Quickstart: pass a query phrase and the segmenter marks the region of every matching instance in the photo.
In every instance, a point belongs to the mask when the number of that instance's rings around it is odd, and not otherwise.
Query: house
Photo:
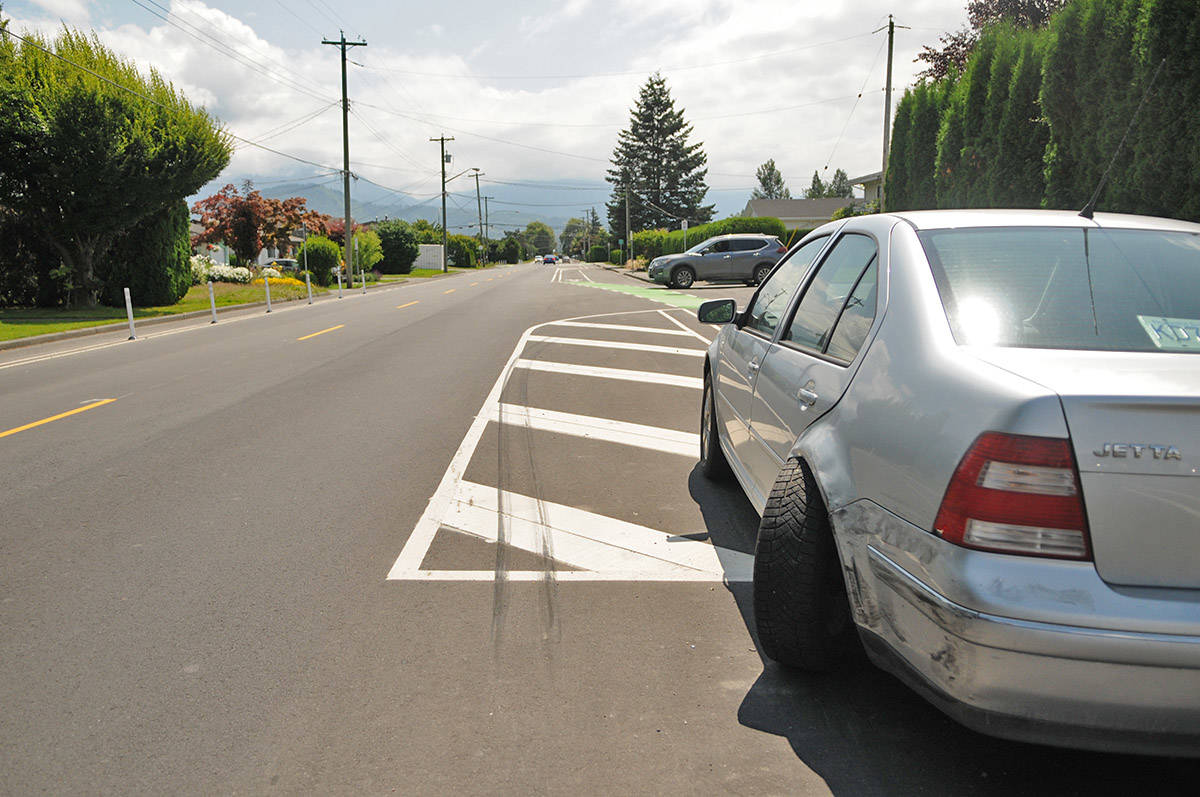
[[[259,266],[265,265],[277,257],[292,257],[304,240],[302,235],[293,232],[290,236],[290,244],[285,250],[269,247],[263,248],[259,253],[256,261]],[[192,254],[206,254],[219,264],[228,264],[231,259],[232,249],[223,244],[193,244],[192,249]],[[204,226],[194,217],[190,222],[190,234],[193,241],[200,234],[204,231]]]
[[[883,185],[883,173],[880,171],[853,178],[850,181],[852,185],[862,187],[864,194],[863,200],[867,203],[873,202],[878,202],[881,200]]]
[[[835,212],[851,203],[851,198],[832,198],[802,199],[751,199],[741,215],[745,217],[772,217],[780,219],[788,231],[813,229],[829,221]]]

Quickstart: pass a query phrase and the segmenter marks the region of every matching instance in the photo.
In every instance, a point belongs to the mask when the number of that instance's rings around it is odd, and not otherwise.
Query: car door
[[[743,280],[748,280],[752,278],[754,266],[760,261],[758,253],[766,245],[762,239],[737,239],[732,242],[734,250],[732,254],[729,278]]]
[[[704,249],[700,257],[696,259],[696,278],[702,280],[708,280],[725,279],[730,271],[730,262],[731,256],[729,240],[719,240]]]
[[[760,490],[769,491],[779,470],[803,430],[837,403],[848,385],[877,314],[880,249],[874,237],[857,231],[839,235],[808,281],[789,321],[765,352],[754,387],[750,413],[751,429],[747,446],[755,451],[747,457],[756,463],[751,476]]]
[[[726,328],[721,335],[715,374],[715,387],[718,404],[717,412],[726,438],[732,445],[737,460],[754,453],[754,449],[748,446],[751,404],[758,369],[793,296],[813,260],[828,241],[828,236],[821,236],[806,242],[795,249],[761,286],[736,324]]]

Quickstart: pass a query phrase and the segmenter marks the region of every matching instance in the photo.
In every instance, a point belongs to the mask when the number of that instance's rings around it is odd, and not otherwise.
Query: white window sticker
[[[1169,351],[1200,351],[1200,320],[1138,315],[1137,318],[1157,348]]]

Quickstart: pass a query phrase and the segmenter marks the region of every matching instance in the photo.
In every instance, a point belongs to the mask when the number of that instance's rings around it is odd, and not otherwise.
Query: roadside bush
[[[211,269],[217,266],[216,262],[210,257],[201,253],[200,255],[192,255],[189,260],[190,264],[192,280],[192,285],[199,285],[203,284],[210,278],[209,275]]]
[[[328,286],[333,279],[333,269],[341,264],[341,247],[331,240],[320,236],[315,236],[308,239],[302,246],[296,256],[297,261],[302,265],[307,262],[312,281],[321,286]]]
[[[133,303],[140,306],[169,305],[177,303],[186,293],[192,283],[189,213],[186,201],[172,203],[139,222],[119,236],[97,266],[96,273],[101,284],[100,299],[104,305],[124,306],[124,287],[129,287]]]
[[[609,252],[608,262],[615,265],[620,265],[622,262],[622,250],[618,249],[614,249]]]
[[[592,262],[604,262],[608,253],[606,247],[599,245],[593,245],[589,250],[587,254],[587,261]]]
[[[377,265],[379,272],[389,274],[407,274],[411,272],[414,263],[419,253],[418,241],[409,224],[401,220],[389,220],[378,225],[376,232],[379,237],[383,258]]]
[[[520,244],[515,238],[509,237],[503,243],[501,249],[501,256],[506,263],[515,264],[519,262],[522,254]]]
[[[260,278],[279,278],[283,276],[279,270],[271,267],[266,267],[260,270]]]
[[[220,264],[216,264],[208,269],[208,279],[217,282],[225,282],[242,284],[246,284],[250,282],[253,276],[251,271],[247,268]]]
[[[474,268],[477,264],[476,249],[477,241],[469,236],[459,235],[450,235],[448,239],[447,257],[449,264],[461,268]]]
[[[61,257],[44,239],[35,234],[28,220],[0,209],[0,307],[21,306],[56,307],[66,302],[70,285],[69,277],[61,266]]]

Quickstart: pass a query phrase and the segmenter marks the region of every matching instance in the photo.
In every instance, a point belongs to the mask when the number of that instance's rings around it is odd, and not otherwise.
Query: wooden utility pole
[[[474,176],[476,184],[477,200],[477,207],[479,231],[479,243],[481,250],[481,263],[486,256],[486,249],[484,248],[483,225],[484,222],[483,217],[482,201],[480,191],[479,179],[482,173],[475,169]]]
[[[887,29],[888,34],[884,116],[883,117],[883,143],[880,200],[880,211],[883,210],[890,149],[891,104],[893,69],[893,53],[895,24],[892,15],[889,14]],[[908,26],[898,26],[903,29],[908,29]]]
[[[346,272],[350,287],[353,287],[352,233],[348,125],[348,107],[346,57],[346,47],[367,46],[365,41],[350,42],[345,39],[344,31],[339,31],[340,39],[336,41],[322,40],[322,44],[339,46],[341,56],[341,74],[343,126],[344,230],[344,250],[346,262]]]
[[[445,143],[455,138],[443,136],[436,138],[429,138],[431,142],[436,141],[440,143],[441,159],[441,216],[443,235],[443,242],[441,258],[441,269],[443,273],[447,272],[447,253],[448,241],[446,201],[447,197],[446,186],[446,168],[447,156],[445,152]]]

